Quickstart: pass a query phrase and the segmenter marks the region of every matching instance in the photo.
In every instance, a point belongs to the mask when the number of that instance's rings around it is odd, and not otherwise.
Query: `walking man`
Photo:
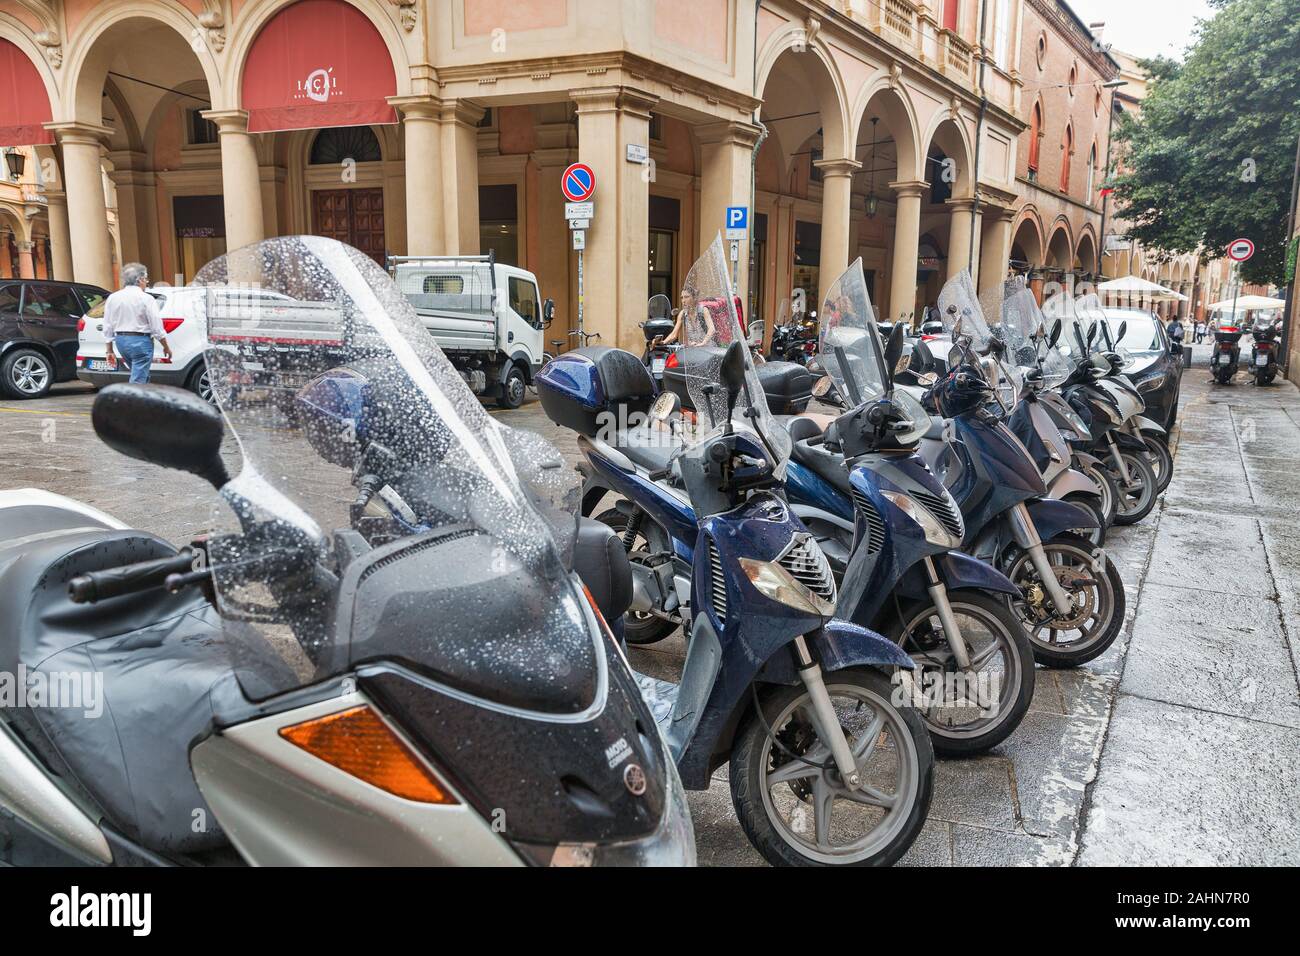
[[[146,267],[139,263],[127,263],[122,270],[123,288],[109,296],[105,303],[104,333],[107,341],[107,357],[110,368],[115,368],[118,354],[126,362],[130,370],[129,381],[133,383],[147,383],[153,358],[155,339],[160,343],[165,357],[170,361],[172,354],[160,317],[156,300],[147,292],[148,274]]]

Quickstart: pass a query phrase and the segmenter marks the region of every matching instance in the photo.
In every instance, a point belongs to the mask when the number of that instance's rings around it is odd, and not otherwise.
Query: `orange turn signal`
[[[436,804],[454,804],[458,802],[443,784],[368,705],[360,706],[279,729],[280,736],[340,770],[394,795],[413,801]]]

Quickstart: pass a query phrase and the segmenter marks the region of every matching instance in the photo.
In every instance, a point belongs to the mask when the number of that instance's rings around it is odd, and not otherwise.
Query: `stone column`
[[[441,191],[437,199],[443,203],[445,247],[447,254],[478,255],[480,247],[478,181],[477,125],[484,115],[484,109],[462,100],[443,101],[440,108],[441,128]],[[408,179],[408,196],[412,190]]]
[[[1008,267],[1012,236],[1013,209],[985,204],[983,208],[983,230],[978,289],[982,292],[1004,281]],[[1037,279],[1036,294],[1041,301],[1042,281]]]
[[[902,181],[889,184],[896,194],[896,217],[890,283],[889,320],[896,321],[916,312],[917,273],[919,249],[919,232],[922,197],[930,185],[923,181]]]
[[[67,198],[65,193],[61,191],[47,190],[46,194],[51,258],[50,266],[52,278],[64,281],[71,281],[73,277],[73,265],[69,227]]]
[[[977,271],[978,266],[973,254],[973,246],[974,202],[973,198],[947,199],[950,210],[950,232],[948,246],[946,279],[950,279],[966,269],[973,274]]]
[[[818,302],[815,307],[819,313],[831,286],[849,265],[849,247],[852,176],[863,165],[853,159],[843,158],[816,161],[815,165],[823,172],[823,187]]]
[[[112,258],[101,156],[103,145],[113,133],[108,128],[90,124],[70,122],[47,124],[46,128],[54,132],[62,150],[68,214],[72,269],[70,278],[109,289],[113,284]]]
[[[36,278],[33,253],[34,247],[33,241],[21,240],[17,244],[19,252],[18,272],[19,278],[30,279]]]
[[[595,207],[584,258],[584,330],[601,334],[600,344],[618,346],[639,352],[645,345],[638,323],[644,315],[648,296],[648,234],[649,184],[642,164],[627,162],[627,145],[648,146],[650,109],[657,100],[644,92],[624,87],[603,87],[570,92],[577,106],[579,159],[591,167],[596,177]]]
[[[388,102],[401,113],[404,137],[407,254],[415,256],[444,254],[446,238],[443,211],[444,186],[441,141],[441,102],[430,96],[390,97]]]
[[[142,154],[125,151],[111,153],[114,169],[108,174],[117,194],[117,218],[124,261],[140,261],[161,281],[171,281],[171,277],[163,275],[160,249],[154,174],[142,168],[148,159]]]
[[[730,263],[730,244],[725,241],[725,209],[730,206],[748,206],[753,152],[759,133],[758,128],[747,123],[725,121],[694,128],[701,148],[699,227],[700,250],[706,249],[719,233],[723,234]],[[734,290],[747,304],[748,296],[750,242],[753,236],[748,236],[739,246],[739,259],[735,266]],[[749,226],[752,233],[754,214],[751,210]]]
[[[206,111],[202,115],[216,124],[219,128],[222,168],[223,196],[227,250],[234,250],[265,239],[261,176],[254,138],[247,130],[247,113],[242,110]]]

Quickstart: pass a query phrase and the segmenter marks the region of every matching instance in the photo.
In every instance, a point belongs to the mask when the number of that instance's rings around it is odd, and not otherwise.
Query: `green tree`
[[[1115,130],[1123,171],[1115,180],[1117,215],[1131,223],[1130,235],[1146,246],[1174,253],[1194,252],[1199,246],[1218,251],[1240,236],[1254,240],[1258,251],[1242,270],[1245,281],[1281,283],[1284,277],[1287,219],[1300,118],[1300,0],[1215,0],[1216,15],[1200,24],[1196,40],[1181,64],[1165,59],[1144,63],[1153,80],[1138,117],[1122,117]]]

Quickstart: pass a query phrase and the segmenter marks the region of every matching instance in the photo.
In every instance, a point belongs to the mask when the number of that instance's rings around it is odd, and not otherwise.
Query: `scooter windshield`
[[[969,271],[964,270],[946,282],[939,294],[939,312],[946,332],[953,337],[954,346],[958,344],[958,338],[974,352],[980,354],[986,353],[991,339],[990,329],[980,305],[973,280]]]
[[[1057,387],[1068,378],[1071,370],[1069,364],[1060,352],[1046,345],[1047,321],[1032,291],[1021,276],[1004,282],[1001,309],[1001,326],[1008,349],[1008,362],[1020,369],[1039,368],[1042,373],[1044,387],[1051,389]]]
[[[194,284],[206,288],[207,358],[215,396],[242,459],[242,470],[221,492],[239,519],[239,532],[213,535],[209,551],[216,594],[246,692],[259,697],[347,671],[366,658],[399,659],[420,670],[485,683],[506,671],[575,690],[574,677],[590,671],[595,652],[586,610],[569,577],[556,529],[572,528],[574,517],[553,510],[576,504],[564,459],[540,437],[499,426],[465,384],[389,277],[368,255],[321,237],[281,237],[236,250],[202,268]]]
[[[852,407],[883,397],[889,390],[889,375],[885,365],[884,350],[865,279],[860,257],[829,287],[820,316],[821,328],[819,362],[833,381],[840,396]]]
[[[719,235],[687,274],[682,293],[682,308],[687,313],[683,320],[690,346],[682,351],[685,379],[698,419],[693,446],[722,431],[730,419],[735,430],[751,432],[772,458],[776,475],[782,476],[792,448],[787,430],[777,426],[767,404],[765,393],[737,317],[722,240]],[[738,342],[741,346],[744,384],[729,415],[727,388],[722,379],[723,360],[730,345]]]

